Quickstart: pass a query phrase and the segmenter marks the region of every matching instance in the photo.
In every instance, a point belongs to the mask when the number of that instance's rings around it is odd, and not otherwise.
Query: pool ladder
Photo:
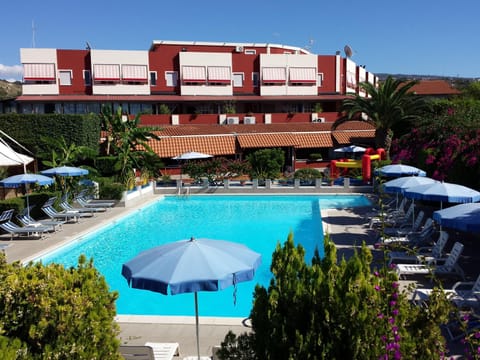
[[[182,194],[182,187],[179,187],[178,189],[177,196],[189,196],[190,194],[190,187],[185,187],[185,190]]]

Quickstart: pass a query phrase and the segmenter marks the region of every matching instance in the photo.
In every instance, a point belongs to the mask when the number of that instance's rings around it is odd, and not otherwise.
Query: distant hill
[[[12,99],[17,97],[17,96],[21,95],[22,87],[20,80],[12,83],[4,80],[0,80],[0,100]]]
[[[384,80],[389,76],[391,76],[395,78],[413,80],[444,80],[456,82],[454,81],[476,81],[477,79],[476,78],[454,77],[444,76],[430,75],[408,74],[399,74],[379,73],[374,74],[379,77],[380,80]]]

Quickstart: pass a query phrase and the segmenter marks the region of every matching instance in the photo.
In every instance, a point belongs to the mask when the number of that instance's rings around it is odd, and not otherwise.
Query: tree
[[[106,146],[106,155],[115,155],[117,158],[116,169],[119,173],[120,178],[125,181],[130,177],[127,175],[132,173],[133,168],[140,168],[144,158],[144,154],[148,153],[152,156],[157,156],[148,143],[150,139],[161,140],[154,132],[158,128],[139,126],[140,122],[140,114],[137,114],[134,119],[125,119],[121,107],[119,107],[113,113],[110,106],[103,106],[102,111],[100,115],[102,120],[102,130],[106,131],[107,135]]]
[[[406,126],[413,121],[419,119],[424,112],[428,109],[428,104],[424,98],[413,93],[410,89],[418,82],[414,81],[409,81],[397,80],[389,76],[386,80],[377,87],[369,82],[359,83],[359,87],[367,93],[368,97],[356,95],[354,97],[345,99],[342,105],[342,110],[346,112],[346,116],[341,118],[335,122],[332,128],[334,129],[344,122],[354,120],[367,122],[371,124],[375,127],[375,144],[377,148],[384,148],[388,158],[393,137],[393,127],[400,125]]]
[[[17,350],[22,343],[22,352],[26,352],[29,356],[17,358],[43,359],[121,359],[118,350],[119,342],[117,338],[119,330],[114,318],[116,314],[115,302],[119,294],[109,291],[106,281],[93,266],[93,261],[88,262],[82,255],[76,268],[66,268],[58,264],[43,265],[39,263],[31,263],[25,266],[18,263],[7,264],[4,254],[0,254],[0,280],[2,284],[0,288],[0,330],[3,336],[8,339]],[[0,341],[0,348],[4,346],[4,341]]]
[[[95,150],[85,146],[78,146],[74,143],[68,143],[63,136],[56,138],[45,136],[41,136],[41,140],[44,146],[44,151],[38,155],[43,159],[42,164],[51,167],[56,167],[66,165],[71,165],[81,159],[90,158],[96,156]]]
[[[442,291],[432,298],[429,308],[413,306],[398,286],[396,274],[385,266],[372,272],[372,254],[365,244],[347,260],[337,261],[335,245],[326,236],[324,244],[325,255],[321,259],[317,252],[309,265],[304,260],[305,251],[301,245],[295,246],[291,233],[284,245],[278,244],[272,258],[271,270],[273,277],[268,287],[256,286],[253,307],[251,314],[252,332],[236,337],[229,333],[222,344],[222,359],[239,359],[238,350],[242,349],[242,354],[248,354],[253,349],[257,359],[398,359],[429,359],[440,358],[445,349],[445,341],[441,335],[440,324],[445,323],[451,310],[451,306]]]
[[[278,178],[281,173],[285,160],[284,156],[284,152],[280,149],[262,149],[248,155],[246,160],[250,163],[251,169],[251,178],[264,180],[267,179],[273,179]]]
[[[474,188],[480,188],[480,100],[460,99],[450,100],[440,100],[433,102],[433,113],[424,117],[421,122],[408,133],[393,142],[392,151],[392,159],[421,167],[434,179],[457,183]]]

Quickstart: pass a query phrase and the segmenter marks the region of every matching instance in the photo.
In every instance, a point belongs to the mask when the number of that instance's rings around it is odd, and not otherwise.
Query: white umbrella
[[[0,141],[0,166],[12,166],[25,165],[30,163],[35,160],[31,157],[18,153],[4,143]]]
[[[189,151],[191,152],[187,152],[174,157],[171,159],[178,160],[185,160],[204,159],[214,157],[211,155],[193,151]]]

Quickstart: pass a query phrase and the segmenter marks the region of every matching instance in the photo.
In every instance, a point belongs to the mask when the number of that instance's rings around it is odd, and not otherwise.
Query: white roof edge
[[[278,44],[266,43],[245,43],[223,42],[217,42],[195,41],[181,41],[159,40],[153,40],[152,46],[157,45],[165,44],[166,45],[190,45],[213,46],[233,46],[256,47],[272,47],[286,49],[296,51],[301,51],[307,54],[311,54],[312,53],[303,48],[292,46]]]

